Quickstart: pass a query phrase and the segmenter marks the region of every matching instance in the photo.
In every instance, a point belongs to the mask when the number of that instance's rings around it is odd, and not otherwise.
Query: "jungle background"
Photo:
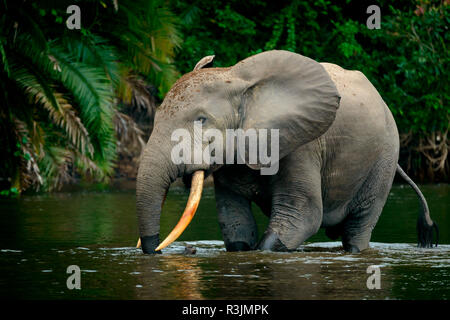
[[[52,1],[0,0],[0,195],[13,196],[25,192],[58,190],[67,185],[82,182],[107,184],[119,178],[135,179],[141,151],[151,132],[155,110],[178,77],[191,70],[202,57],[215,54],[215,66],[230,66],[249,56],[266,50],[281,49],[297,52],[321,62],[332,62],[345,68],[361,70],[379,91],[395,117],[401,136],[400,164],[413,179],[422,182],[449,182],[449,74],[447,45],[450,41],[450,0],[393,1],[323,0],[306,1],[284,0],[269,2],[259,0],[237,1],[202,0],[192,1],[154,0]],[[81,8],[81,29],[70,30],[66,27],[67,7],[74,4]],[[368,5],[377,4],[381,10],[381,28],[369,30],[366,25]]]

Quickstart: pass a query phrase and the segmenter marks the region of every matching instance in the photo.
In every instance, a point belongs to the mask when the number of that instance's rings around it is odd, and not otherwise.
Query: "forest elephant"
[[[344,250],[353,254],[368,248],[371,235],[388,197],[396,171],[410,184],[420,198],[421,208],[417,224],[419,247],[431,247],[437,226],[431,219],[426,201],[419,189],[398,165],[399,149],[399,136],[395,121],[388,107],[370,81],[359,71],[346,70],[334,64],[322,63],[296,53],[275,50],[261,53],[245,59],[231,67],[221,68],[211,67],[213,56],[205,57],[198,63],[193,71],[181,77],[173,86],[156,112],[153,131],[143,152],[137,178],[137,213],[141,246],[144,253],[158,253],[180,235],[192,219],[200,201],[204,178],[213,175],[219,225],[227,251],[263,250],[282,251],[294,250],[321,228],[325,228],[327,236],[334,240],[341,238]],[[189,199],[180,221],[162,244],[159,239],[161,210],[169,185],[179,177],[192,182]],[[259,152],[251,162],[253,149],[251,135],[245,135],[243,148],[223,137],[223,158],[216,142],[215,148],[208,148],[219,139],[196,133],[196,125],[200,124],[203,132],[220,132],[224,137],[230,132],[256,133],[256,141],[266,141],[257,147],[274,145],[277,150],[271,150],[273,172],[262,174],[270,167]],[[180,147],[180,139],[174,139],[174,131],[179,129],[192,135],[194,143],[184,143],[182,150],[195,152],[193,144],[211,152],[212,162],[208,155],[193,161],[186,155],[174,162],[174,150]],[[251,207],[254,202],[269,219],[267,229],[259,239]]]

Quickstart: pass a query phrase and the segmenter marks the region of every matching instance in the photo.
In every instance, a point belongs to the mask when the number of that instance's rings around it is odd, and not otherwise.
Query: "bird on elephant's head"
[[[371,233],[387,197],[397,168],[398,152],[398,133],[391,114],[376,90],[360,72],[346,70],[331,64],[322,64],[301,55],[285,51],[268,51],[250,57],[229,68],[212,68],[213,55],[199,61],[193,71],[181,77],[173,86],[156,112],[153,131],[142,155],[137,181],[137,210],[141,245],[144,253],[156,253],[175,240],[187,226],[193,217],[199,203],[205,176],[213,173],[219,221],[227,250],[249,250],[254,249],[293,250],[321,227],[327,228],[327,233],[342,238],[344,249],[354,252],[367,248]],[[160,215],[165,196],[171,183],[179,177],[192,179],[191,191],[185,211],[176,227],[163,242],[159,244]],[[259,242],[256,227],[251,210],[253,201],[270,217],[269,226]],[[229,141],[229,131],[254,132],[254,143],[250,135],[245,136],[243,145]],[[435,226],[426,211],[422,230],[428,230]],[[261,146],[276,146],[271,152],[271,163],[266,162],[268,154],[261,153]],[[261,174],[268,165],[278,168],[268,175]],[[193,139],[180,139],[186,135]],[[270,131],[273,135],[262,137]]]

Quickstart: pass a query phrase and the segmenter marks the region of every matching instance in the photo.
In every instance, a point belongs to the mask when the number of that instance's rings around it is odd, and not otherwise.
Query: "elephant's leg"
[[[257,226],[251,210],[251,201],[222,185],[215,179],[215,193],[219,224],[221,229],[225,245],[227,251],[245,251],[255,249],[257,242],[258,235],[257,232]]]
[[[343,225],[342,242],[344,250],[351,253],[357,253],[368,248],[372,231],[383,208],[384,202],[373,197],[366,199],[364,203],[358,204],[359,208],[355,208],[347,217]]]
[[[377,222],[388,197],[392,184],[396,168],[396,161],[387,158],[377,164],[371,172],[355,198],[349,206],[350,211],[343,223],[342,241],[345,252],[357,253],[368,248],[372,231]]]
[[[262,250],[281,251],[285,251],[294,250],[300,246],[303,242],[313,235],[319,230],[322,220],[322,210],[321,203],[312,201],[306,197],[291,197],[287,196],[279,197],[275,196],[272,211],[272,215],[270,219],[268,227],[258,247]]]
[[[272,192],[272,206],[271,215],[268,227],[258,247],[260,250],[283,251],[294,250],[307,239],[316,233],[319,229],[321,225],[323,216],[320,165],[312,152],[306,152],[301,155],[282,160],[280,164],[280,170],[278,175],[273,177]]]

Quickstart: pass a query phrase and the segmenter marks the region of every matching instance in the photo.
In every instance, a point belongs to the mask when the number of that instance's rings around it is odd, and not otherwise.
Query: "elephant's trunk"
[[[159,244],[160,218],[162,205],[171,182],[175,180],[178,175],[177,167],[168,159],[163,156],[168,152],[159,147],[157,143],[150,142],[145,149],[141,159],[137,178],[136,195],[136,205],[141,246],[144,253],[156,253],[155,250]],[[153,135],[149,140],[154,140]]]
[[[137,247],[141,246],[144,253],[160,253],[160,250],[167,246],[177,239],[186,228],[192,219],[199,204],[203,188],[204,174],[203,170],[195,171],[192,176],[191,191],[185,210],[180,220],[173,230],[159,246],[160,219],[162,207],[168,190],[171,183],[184,172],[184,169],[176,165],[169,159],[163,156],[171,153],[166,150],[161,150],[160,144],[152,143],[152,139],[158,141],[158,138],[152,136],[143,154],[139,168],[137,180],[136,201],[140,238]]]

